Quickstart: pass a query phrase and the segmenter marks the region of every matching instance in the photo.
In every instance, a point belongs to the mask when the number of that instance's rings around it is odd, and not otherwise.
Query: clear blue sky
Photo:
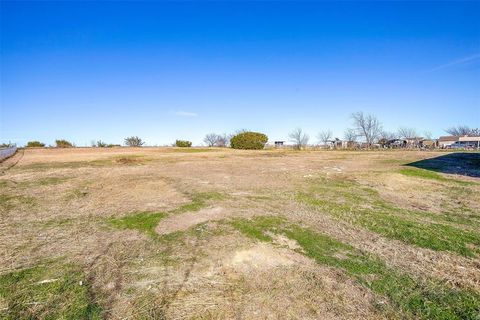
[[[65,138],[81,146],[97,139],[120,144],[127,135],[138,135],[151,144],[169,144],[179,137],[200,144],[204,135],[210,132],[230,132],[242,128],[265,132],[272,140],[286,139],[288,132],[298,126],[304,128],[313,138],[320,130],[331,129],[339,138],[350,124],[349,113],[359,110],[376,114],[390,131],[402,126],[416,127],[420,133],[428,129],[435,136],[444,134],[443,128],[459,124],[480,127],[480,2],[209,2],[11,2],[1,1],[1,99],[0,140],[21,143],[36,139],[50,144],[57,138]]]

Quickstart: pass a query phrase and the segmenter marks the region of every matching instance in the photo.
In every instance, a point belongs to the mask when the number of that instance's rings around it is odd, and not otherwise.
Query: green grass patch
[[[31,268],[0,275],[0,300],[6,309],[0,310],[0,318],[7,319],[100,319],[101,308],[90,300],[89,287],[82,272],[76,266],[56,262],[39,265]]]
[[[70,225],[76,221],[78,220],[71,218],[54,218],[56,219],[51,219],[42,221],[38,221],[32,222],[40,227],[63,227],[69,225]],[[92,221],[89,217],[89,223],[93,222]]]
[[[296,200],[301,203],[311,206],[322,212],[344,221],[360,226],[389,238],[398,240],[421,247],[439,251],[450,251],[465,256],[475,256],[480,254],[480,234],[460,228],[439,222],[443,220],[451,222],[472,223],[477,223],[477,216],[473,214],[470,216],[462,214],[457,215],[451,214],[438,215],[431,213],[398,208],[380,199],[377,192],[371,188],[359,185],[352,181],[319,179],[313,185],[310,192],[297,193]]]
[[[165,212],[140,212],[119,218],[110,217],[107,221],[113,226],[120,229],[133,229],[147,234],[155,238],[158,238],[155,229],[162,219],[170,214],[178,214],[186,212],[197,211],[206,206],[208,201],[215,200],[220,200],[224,198],[224,195],[214,192],[207,192],[203,193],[193,194],[191,202],[183,205],[175,209]]]
[[[446,177],[436,172],[424,169],[409,167],[404,167],[399,170],[399,173],[406,176],[419,178],[439,181],[440,182],[445,182],[449,183],[450,182],[458,184],[467,186],[472,185],[477,185],[477,183],[469,181],[464,181]]]
[[[215,192],[204,192],[200,193],[196,193],[191,196],[191,202],[190,202],[170,211],[170,212],[175,214],[193,211],[197,211],[206,206],[207,202],[213,200],[221,200],[225,198],[225,196],[219,193]]]
[[[60,184],[68,180],[68,178],[60,177],[48,177],[40,179],[36,181],[35,182],[35,183],[41,186],[45,186],[54,185]]]
[[[437,173],[432,171],[422,169],[414,168],[410,168],[402,168],[398,171],[402,174],[407,176],[416,177],[427,179],[437,180],[442,181],[448,181],[448,179]]]
[[[68,180],[70,178],[62,177],[44,177],[46,178],[42,178],[34,180],[27,180],[15,182],[13,181],[4,180],[0,180],[0,188],[2,188],[6,189],[10,187],[19,188],[23,188],[37,186],[44,186],[55,185],[60,184]]]
[[[109,221],[111,225],[117,228],[122,229],[131,229],[146,233],[154,238],[156,236],[155,227],[157,226],[161,219],[165,217],[168,214],[164,212],[140,212],[120,218],[110,218]]]
[[[74,169],[86,167],[103,167],[108,166],[113,164],[112,160],[108,159],[101,159],[103,160],[83,161],[61,162],[42,162],[34,163],[26,165],[16,166],[12,169],[17,170],[37,170],[60,169]]]
[[[36,205],[36,199],[32,197],[20,195],[18,195],[0,194],[0,208],[4,211],[9,211],[17,207],[25,206],[30,207],[32,207]]]
[[[414,278],[407,274],[388,267],[379,259],[365,254],[347,244],[335,240],[327,236],[293,224],[288,223],[285,219],[274,217],[260,217],[252,220],[242,219],[236,219],[231,222],[232,226],[247,236],[262,241],[272,241],[270,234],[282,234],[297,242],[304,249],[300,252],[313,259],[318,263],[341,269],[345,272],[376,293],[387,297],[401,317],[413,317],[423,319],[477,319],[480,311],[480,295],[472,291],[455,289],[449,287],[435,280],[424,281]]]
[[[230,222],[232,226],[240,231],[244,234],[252,238],[268,242],[272,241],[272,237],[265,232],[278,229],[277,228],[285,223],[285,220],[282,218],[270,216],[261,216],[263,217],[258,217],[254,220],[240,219],[235,219]]]

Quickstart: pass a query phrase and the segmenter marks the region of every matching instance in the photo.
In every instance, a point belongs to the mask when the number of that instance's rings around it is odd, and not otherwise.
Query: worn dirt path
[[[161,235],[172,233],[178,231],[182,231],[186,230],[191,227],[200,223],[224,219],[228,215],[224,208],[220,207],[212,207],[193,212],[188,212],[176,215],[170,216],[162,220],[156,228],[156,232]]]

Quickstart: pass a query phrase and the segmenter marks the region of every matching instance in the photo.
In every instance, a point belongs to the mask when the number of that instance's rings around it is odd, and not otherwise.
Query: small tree
[[[29,141],[26,146],[27,147],[45,147],[45,144],[41,142],[37,141]]]
[[[175,145],[177,147],[190,147],[192,146],[192,142],[191,141],[181,140],[176,140]]]
[[[222,134],[217,136],[216,146],[219,147],[228,147],[230,142],[230,137],[227,136],[227,134]]]
[[[352,114],[351,116],[353,120],[354,128],[358,136],[363,137],[368,147],[371,147],[374,142],[379,136],[382,130],[382,126],[380,122],[374,115],[370,114],[365,114],[361,111]]]
[[[351,142],[352,143],[356,142],[358,137],[356,131],[354,129],[348,128],[350,129],[346,129],[344,133],[344,138],[347,142]]]
[[[207,134],[203,140],[207,145],[208,147],[212,147],[216,145],[219,137],[220,136],[214,133],[209,133],[211,134]]]
[[[63,139],[58,139],[60,140],[55,140],[56,146],[58,148],[70,148],[74,146],[71,142],[68,141]]]
[[[220,134],[210,133],[205,136],[203,140],[207,145],[209,147],[227,147],[231,138],[225,134]]]
[[[265,134],[256,132],[250,132],[242,132],[235,135],[230,139],[230,143],[232,148],[237,149],[241,149],[254,150],[263,149],[268,140],[268,138]]]
[[[401,127],[398,131],[398,135],[399,137],[404,139],[411,138],[416,138],[418,134],[417,133],[416,129],[412,128],[405,127]]]
[[[95,147],[102,148],[109,147],[107,146],[109,145],[101,140],[96,141],[92,140],[91,143],[91,147]]]
[[[301,128],[297,128],[290,132],[288,136],[290,140],[290,141],[294,143],[294,148],[298,150],[300,150],[305,147],[308,143],[309,139],[309,137],[307,134],[303,132]]]
[[[382,139],[390,140],[397,139],[398,135],[397,133],[388,131],[382,130],[379,135],[379,140]]]
[[[324,146],[327,146],[328,142],[332,139],[332,131],[328,130],[324,130],[326,131],[320,131],[317,137],[318,138],[320,142],[322,142]]]
[[[126,146],[133,147],[141,147],[145,143],[142,139],[137,136],[132,136],[124,139],[124,142]]]

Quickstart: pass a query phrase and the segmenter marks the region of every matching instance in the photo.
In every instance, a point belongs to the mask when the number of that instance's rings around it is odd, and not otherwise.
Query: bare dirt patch
[[[220,207],[210,207],[212,208],[207,208],[194,212],[188,212],[169,216],[161,221],[157,227],[156,232],[161,235],[163,235],[179,231],[184,231],[191,227],[204,222],[211,221],[219,220],[223,219],[228,216],[224,208]]]
[[[257,270],[266,270],[278,267],[288,267],[308,261],[305,257],[288,250],[277,248],[267,244],[258,244],[248,249],[236,251],[228,264],[237,271],[248,273]]]

